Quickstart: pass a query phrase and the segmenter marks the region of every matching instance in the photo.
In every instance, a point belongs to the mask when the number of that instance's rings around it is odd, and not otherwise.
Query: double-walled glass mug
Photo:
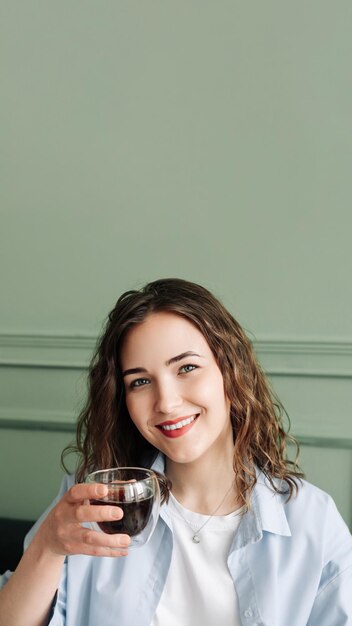
[[[100,499],[90,500],[90,505],[114,505],[120,507],[125,515],[119,520],[94,522],[90,525],[96,530],[100,530],[108,534],[114,534],[119,533],[128,534],[131,538],[130,548],[144,545],[150,538],[155,528],[158,518],[160,507],[160,492],[159,483],[156,475],[152,470],[135,467],[120,467],[116,468],[98,470],[88,475],[85,480],[86,483],[100,483],[108,486],[108,494]]]

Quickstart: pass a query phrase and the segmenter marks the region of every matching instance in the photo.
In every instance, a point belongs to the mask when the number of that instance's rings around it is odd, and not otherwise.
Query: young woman
[[[76,476],[66,476],[57,499],[31,531],[23,558],[15,572],[4,574],[0,602],[0,626],[187,626],[224,624],[234,626],[343,626],[352,624],[352,538],[330,497],[304,480],[296,465],[285,457],[288,437],[282,424],[280,403],[275,399],[257,362],[250,343],[239,324],[213,295],[198,285],[177,279],[165,279],[150,283],[141,290],[124,293],[111,312],[90,369],[90,388],[87,404],[78,422],[76,451],[80,454]],[[159,472],[164,502],[154,534],[145,546],[129,551],[130,538],[125,534],[110,535],[89,529],[83,522],[121,519],[123,513],[118,506],[90,506],[86,500],[105,497],[107,486],[83,483],[86,474],[96,469],[128,465],[150,467]]]

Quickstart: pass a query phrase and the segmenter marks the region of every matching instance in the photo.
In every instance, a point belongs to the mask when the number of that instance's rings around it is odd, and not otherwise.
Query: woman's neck
[[[191,463],[176,463],[169,459],[166,460],[166,474],[172,483],[172,493],[179,502],[188,509],[210,516],[224,497],[224,500],[216,515],[225,515],[233,511],[240,506],[238,495],[235,485],[235,476],[233,468],[233,455],[230,459],[224,456],[220,460],[218,456],[212,464],[209,458],[199,459]]]

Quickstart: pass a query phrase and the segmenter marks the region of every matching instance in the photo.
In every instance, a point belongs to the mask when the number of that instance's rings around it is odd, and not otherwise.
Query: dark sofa
[[[21,520],[6,518],[0,518],[0,574],[3,574],[7,570],[13,571],[16,567],[23,553],[23,541],[25,536],[34,523],[33,521],[27,520]]]

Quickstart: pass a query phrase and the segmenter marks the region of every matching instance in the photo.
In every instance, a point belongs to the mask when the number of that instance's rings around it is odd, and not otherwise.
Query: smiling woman
[[[283,411],[255,357],[253,349],[240,324],[206,288],[180,279],[159,279],[136,291],[125,292],[118,300],[108,319],[90,368],[88,400],[78,420],[76,445],[63,452],[78,451],[79,465],[75,476],[66,476],[57,499],[29,534],[28,547],[16,571],[3,577],[4,588],[0,593],[0,625],[53,626],[94,626],[98,624],[126,626],[212,626],[216,624],[278,626],[341,626],[352,625],[352,538],[330,497],[305,481],[295,461],[287,459],[286,442],[296,443],[284,428]],[[145,507],[152,507],[148,497],[133,505],[124,501],[119,507],[106,501],[108,486],[83,482],[88,474],[104,468],[142,466],[159,479],[162,506],[153,523],[156,527],[147,545],[129,551],[131,539],[126,533],[106,534],[90,529],[90,522],[120,528],[116,520],[127,519],[132,507],[138,523]],[[131,494],[136,486],[133,479],[125,481]],[[120,479],[113,489],[122,490]]]
[[[223,378],[215,358],[204,336],[193,323],[177,314],[164,311],[157,311],[148,315],[144,322],[129,329],[123,341],[120,360],[125,377],[125,394],[127,410],[132,421],[147,442],[165,454],[167,467],[166,472],[176,489],[175,469],[177,474],[185,469],[173,467],[179,463],[186,464],[197,461],[199,474],[204,474],[203,465],[210,464],[219,469],[218,458],[227,456],[227,468],[224,472],[224,481],[232,482],[234,447],[230,414],[230,404],[225,395]],[[128,372],[137,370],[145,372],[142,379]],[[132,363],[143,363],[143,368],[131,368]],[[204,495],[199,494],[199,499],[204,502]]]
[[[234,473],[239,502],[249,507],[251,492],[257,480],[257,467],[264,471],[274,490],[293,495],[302,476],[295,463],[286,458],[286,442],[296,443],[285,431],[282,421],[283,409],[271,389],[257,361],[251,344],[240,325],[218,300],[202,286],[179,279],[161,279],[147,285],[139,291],[129,291],[123,294],[110,314],[90,370],[90,393],[87,404],[79,419],[76,448],[82,457],[77,476],[79,480],[97,467],[107,467],[115,465],[133,465],[153,459],[160,448],[142,433],[130,415],[128,404],[142,403],[142,411],[146,410],[148,398],[145,386],[160,394],[159,403],[173,403],[171,377],[185,352],[193,352],[191,364],[186,357],[182,365],[195,368],[194,372],[180,375],[177,379],[186,381],[191,377],[193,387],[198,378],[204,382],[201,392],[200,404],[205,401],[216,381],[229,404],[229,417],[231,424],[231,442],[234,447],[231,467]],[[167,374],[153,379],[150,360],[159,345]],[[172,419],[188,417],[196,413],[173,411]],[[274,478],[285,482],[281,485]]]

